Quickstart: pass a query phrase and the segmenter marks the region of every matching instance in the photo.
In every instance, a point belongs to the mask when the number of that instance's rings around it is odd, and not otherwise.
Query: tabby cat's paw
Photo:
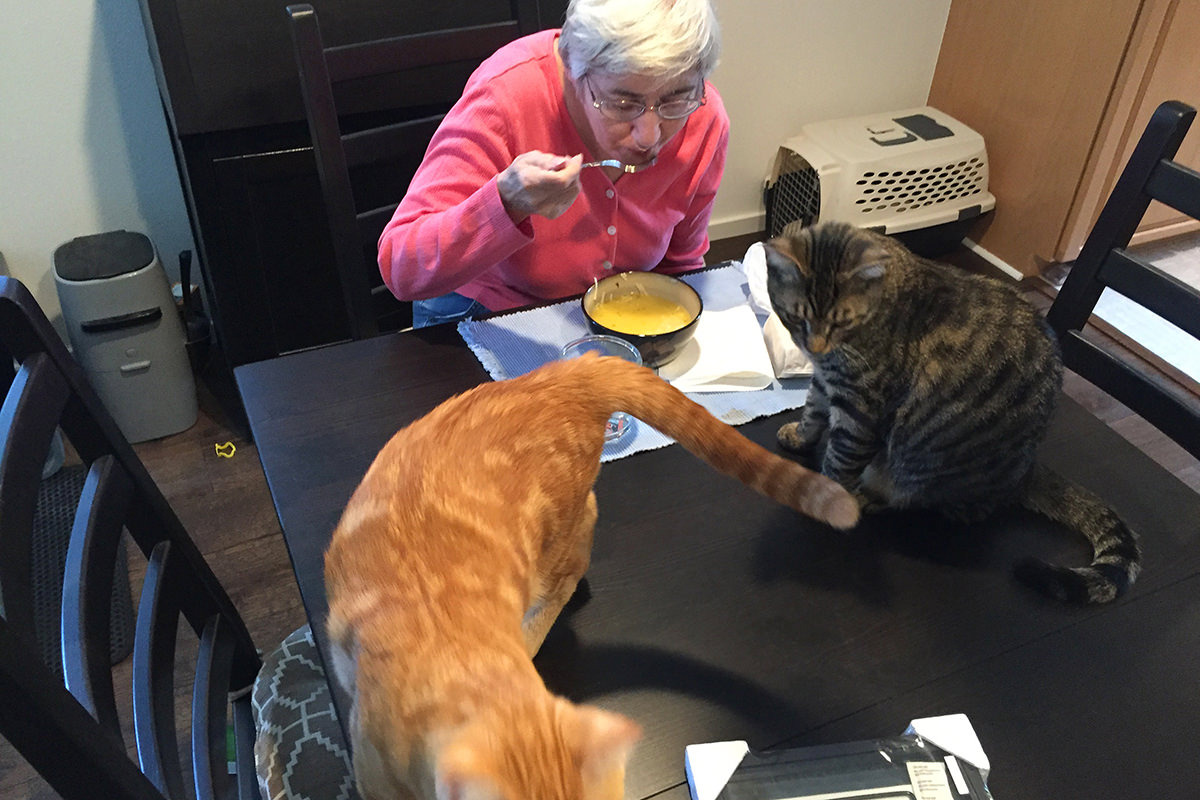
[[[800,426],[799,422],[791,422],[783,425],[777,430],[777,441],[784,447],[790,450],[794,450],[803,448],[805,443],[800,433]]]
[[[888,505],[881,499],[875,496],[866,494],[860,492],[853,494],[863,515],[878,513],[887,509]]]
[[[780,427],[777,432],[777,440],[783,448],[797,455],[806,466],[814,467],[816,449],[813,442],[802,435],[801,422],[791,422]]]

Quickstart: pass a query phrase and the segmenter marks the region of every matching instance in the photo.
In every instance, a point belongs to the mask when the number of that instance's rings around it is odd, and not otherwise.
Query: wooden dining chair
[[[510,21],[337,45],[326,45],[316,11],[310,4],[288,5],[287,9],[306,113],[315,154],[343,297],[353,339],[364,338],[411,323],[411,305],[397,302],[383,284],[377,264],[377,240],[407,188],[442,117],[460,94],[472,69],[503,44],[535,29],[536,3],[514,0]],[[366,82],[387,77],[394,105],[386,112],[356,113],[357,94]]]
[[[260,797],[259,775],[287,770],[257,760],[294,758],[304,749],[293,734],[291,752],[279,752],[277,731],[295,727],[300,713],[333,714],[323,670],[317,669],[288,674],[289,655],[276,649],[264,665],[241,616],[161,492],[26,287],[14,279],[0,276],[0,350],[17,365],[0,406],[0,733],[64,800]],[[33,569],[39,491],[46,457],[57,428],[62,431],[85,472],[62,560],[61,601],[50,611],[57,624],[47,627],[41,603],[59,594],[39,586],[41,573]],[[132,661],[113,666],[114,588],[129,582],[128,563],[119,556],[128,538],[143,557],[144,571],[133,622]],[[349,760],[336,720],[322,728],[322,746],[339,757],[324,760],[323,786],[349,787]],[[318,697],[323,686],[326,707],[297,710],[271,700],[279,693]],[[45,639],[57,635],[60,664],[47,663]],[[190,708],[177,714],[177,697],[190,692]],[[310,796],[340,796],[321,789]]]
[[[1200,219],[1200,173],[1173,160],[1197,111],[1178,101],[1167,101],[1158,106],[1128,160],[1098,218],[1046,316],[1060,341],[1065,365],[1131,409],[1196,456],[1200,458],[1200,406],[1194,396],[1150,374],[1103,345],[1086,327],[1103,290],[1110,288],[1200,340],[1200,291],[1146,262],[1129,250],[1129,243],[1152,199],[1159,201],[1195,219]]]

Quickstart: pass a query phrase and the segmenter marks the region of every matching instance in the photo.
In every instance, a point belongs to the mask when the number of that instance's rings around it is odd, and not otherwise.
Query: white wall
[[[0,0],[0,205],[0,271],[25,281],[52,318],[59,315],[51,259],[55,247],[77,236],[124,228],[145,233],[155,244],[173,281],[179,251],[194,247],[136,0],[84,3],[61,0]],[[926,101],[951,0],[716,0],[724,38],[724,56],[713,77],[733,119],[731,150],[710,233],[715,239],[764,229],[761,184],[778,145],[807,122],[921,105]]]
[[[178,252],[195,248],[155,80],[137,0],[98,0],[94,2],[0,0],[0,183],[0,272],[19,278],[29,287],[52,320],[60,314],[51,261],[55,248],[73,238],[122,228],[146,234],[157,248],[169,275],[175,280]]]
[[[723,31],[723,56],[711,79],[722,95],[731,118],[731,141],[726,171],[710,225],[710,236],[714,239],[760,231],[766,228],[761,196],[762,184],[781,142],[796,134],[805,123],[925,105],[927,100],[951,0],[714,0]]]

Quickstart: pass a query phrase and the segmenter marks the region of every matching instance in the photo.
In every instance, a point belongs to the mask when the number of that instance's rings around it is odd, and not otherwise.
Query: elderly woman
[[[719,28],[709,0],[571,0],[562,29],[541,31],[508,44],[480,65],[436,133],[406,195],[379,240],[379,264],[384,281],[399,299],[414,300],[415,327],[577,294],[615,269],[681,271],[702,266],[709,245],[707,226],[725,162],[730,122],[718,94],[707,80],[719,54]],[[609,159],[639,168],[582,167],[583,163]]]

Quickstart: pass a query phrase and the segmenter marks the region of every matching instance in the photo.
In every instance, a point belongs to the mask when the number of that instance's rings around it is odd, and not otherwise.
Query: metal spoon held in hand
[[[645,169],[654,165],[655,160],[639,165],[631,164],[627,164],[615,159],[605,159],[581,164],[581,168],[596,167],[609,167],[621,169],[625,173],[634,173]]]

